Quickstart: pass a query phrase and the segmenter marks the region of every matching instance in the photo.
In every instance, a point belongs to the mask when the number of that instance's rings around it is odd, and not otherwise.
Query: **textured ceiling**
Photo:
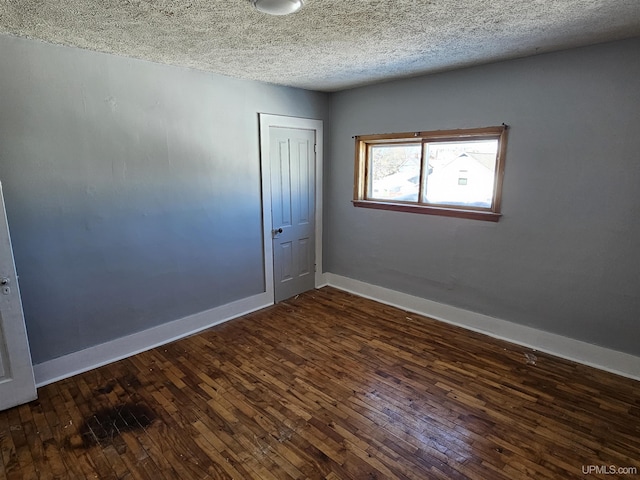
[[[274,17],[258,13],[247,0],[0,0],[0,33],[24,36],[49,42],[219,73],[224,75],[316,90],[333,91],[392,78],[410,76],[631,37],[640,35],[640,0],[306,0],[303,10],[290,16]]]

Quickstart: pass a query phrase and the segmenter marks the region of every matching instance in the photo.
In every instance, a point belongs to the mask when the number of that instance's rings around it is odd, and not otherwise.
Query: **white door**
[[[314,288],[315,284],[315,130],[273,127],[269,128],[270,142],[271,201],[272,223],[274,288],[275,301],[278,302]]]
[[[0,309],[0,410],[6,409],[33,400],[37,397],[34,376],[17,279],[2,192],[2,185],[0,184]]]

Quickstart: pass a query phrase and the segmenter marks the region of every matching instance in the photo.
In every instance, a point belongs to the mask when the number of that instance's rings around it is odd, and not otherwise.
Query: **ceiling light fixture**
[[[251,0],[251,1],[256,9],[261,12],[273,15],[286,15],[294,13],[301,9],[303,5],[303,0]]]

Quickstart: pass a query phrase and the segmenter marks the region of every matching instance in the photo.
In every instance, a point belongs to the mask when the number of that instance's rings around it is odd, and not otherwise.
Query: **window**
[[[507,126],[502,126],[473,129],[356,136],[356,162],[354,196],[354,206],[496,221],[500,219],[500,206]]]

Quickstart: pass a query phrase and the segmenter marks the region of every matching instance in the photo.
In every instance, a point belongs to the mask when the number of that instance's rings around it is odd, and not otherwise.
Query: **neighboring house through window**
[[[506,125],[476,129],[400,133],[356,136],[356,161],[354,195],[354,206],[460,217],[494,221],[499,221],[504,158],[506,149]]]

